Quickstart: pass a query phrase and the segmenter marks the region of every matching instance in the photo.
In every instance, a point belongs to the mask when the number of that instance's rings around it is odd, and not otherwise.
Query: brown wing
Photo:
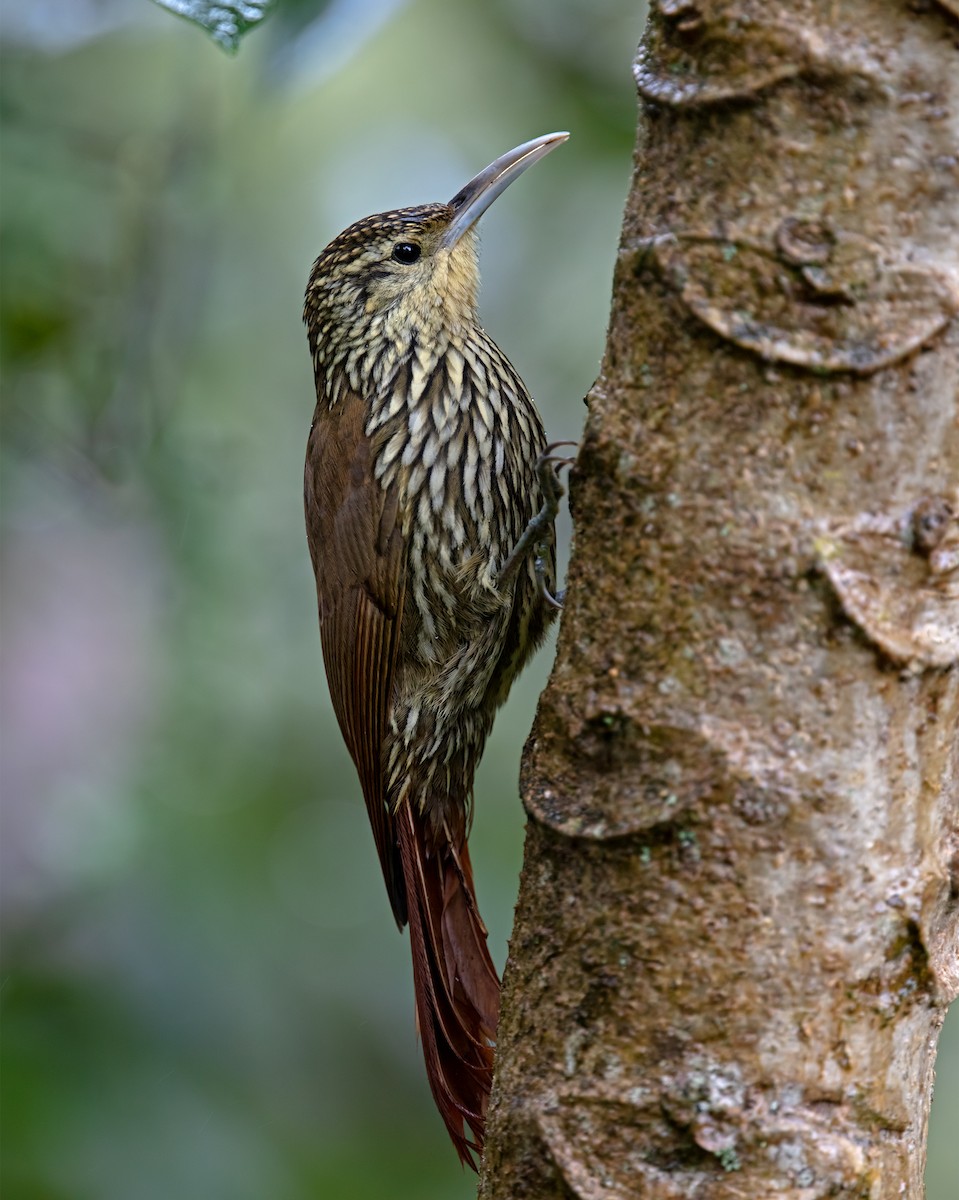
[[[307,445],[304,492],[307,533],[316,579],[323,655],[333,704],[344,739],[356,765],[394,915],[401,927],[407,920],[406,897],[397,842],[384,790],[382,754],[403,605],[405,552],[399,523],[396,488],[385,490],[375,478],[370,441],[365,434],[366,406],[360,398],[345,390],[331,410],[320,400]]]

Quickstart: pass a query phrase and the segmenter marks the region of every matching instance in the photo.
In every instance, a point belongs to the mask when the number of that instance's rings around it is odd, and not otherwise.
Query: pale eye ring
[[[409,242],[399,242],[394,245],[392,253],[392,258],[396,261],[403,264],[411,264],[417,261],[421,255],[421,248],[417,243]]]

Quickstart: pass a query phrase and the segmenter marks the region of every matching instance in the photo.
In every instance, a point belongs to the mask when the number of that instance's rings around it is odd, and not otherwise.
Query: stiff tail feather
[[[494,1041],[498,1016],[500,983],[486,945],[486,931],[477,909],[466,841],[457,846],[445,828],[437,835],[408,799],[394,816],[406,889],[417,1019],[431,1091],[461,1161],[478,1170],[477,1159],[483,1149],[486,1111],[492,1081]]]

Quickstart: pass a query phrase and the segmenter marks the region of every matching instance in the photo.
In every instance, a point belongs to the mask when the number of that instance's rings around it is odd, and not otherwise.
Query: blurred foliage
[[[322,676],[313,584],[301,522],[301,470],[314,390],[300,311],[308,266],[327,240],[352,220],[383,207],[447,198],[482,165],[512,145],[553,128],[571,129],[571,142],[521,181],[484,219],[484,319],[540,400],[551,437],[577,437],[600,355],[636,120],[629,64],[642,16],[620,0],[501,0],[466,6],[439,0],[336,0],[327,7],[282,4],[236,61],[154,7],[120,0],[6,1],[0,80],[3,269],[0,314],[4,391],[1,463],[3,660],[3,1195],[14,1200],[272,1200],[470,1197],[476,1186],[458,1167],[429,1096],[414,1032],[408,946],[394,929],[355,777],[334,722]],[[523,842],[516,779],[520,750],[551,655],[547,648],[501,714],[478,779],[473,862],[495,959],[503,963]],[[955,1174],[957,1036],[944,1049],[928,1197],[946,1200]]]
[[[260,23],[275,8],[276,0],[240,0],[234,3],[222,0],[153,0],[157,4],[194,23],[206,31],[214,41],[230,53],[236,52],[243,37]]]

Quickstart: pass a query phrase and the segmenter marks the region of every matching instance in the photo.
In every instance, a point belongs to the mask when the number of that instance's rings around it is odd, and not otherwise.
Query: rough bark
[[[485,1200],[781,1197],[920,1197],[937,1032],[959,984],[959,284],[959,30],[956,3],[658,0],[635,65],[642,109],[635,174],[621,242],[606,360],[593,391],[571,494],[577,536],[556,665],[525,755],[523,792],[529,820],[525,863],[507,971],[482,1196]]]

